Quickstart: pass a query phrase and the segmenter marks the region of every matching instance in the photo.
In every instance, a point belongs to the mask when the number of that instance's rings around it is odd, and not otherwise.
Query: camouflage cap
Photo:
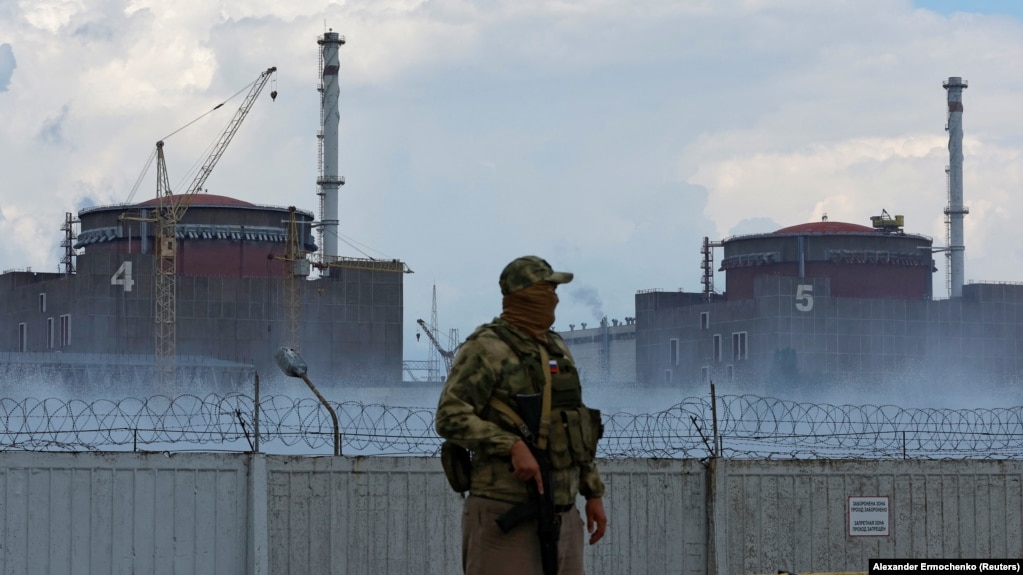
[[[574,277],[572,273],[564,272],[555,272],[547,261],[537,256],[524,256],[514,260],[505,267],[501,274],[499,282],[501,289],[502,295],[508,295],[541,281],[547,281],[559,284],[570,282]]]

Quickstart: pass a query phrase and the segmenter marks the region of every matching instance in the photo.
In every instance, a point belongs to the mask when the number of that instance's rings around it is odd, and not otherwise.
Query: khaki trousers
[[[543,575],[539,545],[536,533],[537,525],[536,520],[523,522],[506,534],[502,532],[495,522],[496,518],[515,505],[507,503],[469,495],[464,502],[462,520],[462,558],[463,570],[466,575]],[[559,564],[558,575],[584,575],[583,548],[584,537],[583,522],[577,509],[573,508],[562,513],[561,532],[558,546]]]

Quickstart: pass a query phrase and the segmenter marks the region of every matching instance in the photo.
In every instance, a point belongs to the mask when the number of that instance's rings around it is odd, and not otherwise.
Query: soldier
[[[601,500],[605,490],[595,463],[596,446],[602,432],[599,411],[586,408],[582,401],[580,379],[567,344],[551,329],[558,300],[556,286],[572,281],[573,273],[555,272],[546,261],[533,255],[512,260],[502,271],[499,282],[504,301],[501,316],[475,330],[460,347],[439,399],[435,424],[437,433],[445,439],[445,471],[453,481],[449,453],[460,452],[464,455],[461,485],[451,484],[458,491],[469,491],[462,514],[462,555],[464,572],[469,575],[551,574],[556,559],[558,575],[583,574],[583,523],[575,506],[577,493],[585,497],[586,522],[591,546],[603,537],[608,520]],[[525,521],[507,520],[515,511],[544,496],[553,501],[555,532],[553,553],[537,517],[530,514]],[[523,421],[526,399],[539,406],[540,434],[530,433]],[[544,472],[549,479],[549,492],[544,492]],[[472,453],[471,464],[462,448]]]

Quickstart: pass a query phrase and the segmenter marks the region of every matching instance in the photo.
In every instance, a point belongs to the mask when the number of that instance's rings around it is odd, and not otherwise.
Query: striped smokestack
[[[950,297],[961,297],[964,280],[964,245],[963,220],[968,210],[963,204],[963,157],[962,144],[963,140],[962,119],[963,107],[962,100],[963,90],[967,88],[967,82],[959,77],[949,77],[948,81],[943,83],[943,87],[947,90],[948,120],[946,128],[949,134],[948,148],[950,157],[948,169],[948,204],[945,210],[948,232],[947,261],[949,268],[949,279]]]
[[[344,178],[339,176],[338,171],[339,148],[338,143],[339,121],[339,48],[346,43],[344,37],[330,30],[317,40],[321,48],[320,57],[321,128],[319,134],[319,166],[320,172],[317,182],[319,188],[321,228],[321,256],[323,263],[330,264],[338,259],[338,199],[339,187],[344,184]],[[330,275],[330,267],[324,267],[322,271],[323,275]]]

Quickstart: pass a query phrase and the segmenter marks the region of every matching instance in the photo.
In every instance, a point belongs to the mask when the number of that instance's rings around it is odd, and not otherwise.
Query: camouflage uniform
[[[544,384],[539,348],[542,344],[503,320],[496,318],[493,322],[479,327],[461,346],[442,392],[436,415],[437,433],[473,452],[471,494],[501,501],[516,503],[529,500],[527,484],[515,478],[509,470],[510,447],[522,437],[487,404],[493,396],[516,410],[515,395],[540,393]],[[573,505],[577,493],[587,498],[603,496],[604,488],[595,463],[576,465],[568,464],[568,449],[558,425],[552,425],[549,450],[554,467],[555,505]],[[552,331],[547,333],[549,359],[557,364],[558,374],[552,374],[552,412],[559,412],[560,408],[581,406],[578,377],[573,358],[562,338]],[[502,337],[510,334],[518,353]]]
[[[463,567],[467,573],[528,573],[530,564],[537,568],[539,557],[534,525],[523,524],[504,535],[498,531],[494,520],[501,512],[530,499],[529,484],[513,476],[510,461],[511,447],[522,438],[508,418],[488,404],[495,398],[518,412],[515,395],[541,394],[546,382],[543,370],[551,372],[551,424],[547,452],[551,462],[554,503],[563,514],[561,542],[559,546],[559,574],[582,573],[582,522],[574,506],[578,493],[589,499],[603,497],[604,489],[594,459],[599,430],[599,413],[583,406],[579,376],[570,351],[561,337],[548,329],[545,344],[505,319],[498,318],[478,328],[462,343],[440,396],[434,424],[438,434],[472,452],[470,495],[463,511]],[[573,275],[552,270],[547,262],[533,255],[513,261],[502,274],[500,284],[504,296],[542,281],[567,283]],[[547,350],[548,363],[544,366],[540,353],[541,345]]]

